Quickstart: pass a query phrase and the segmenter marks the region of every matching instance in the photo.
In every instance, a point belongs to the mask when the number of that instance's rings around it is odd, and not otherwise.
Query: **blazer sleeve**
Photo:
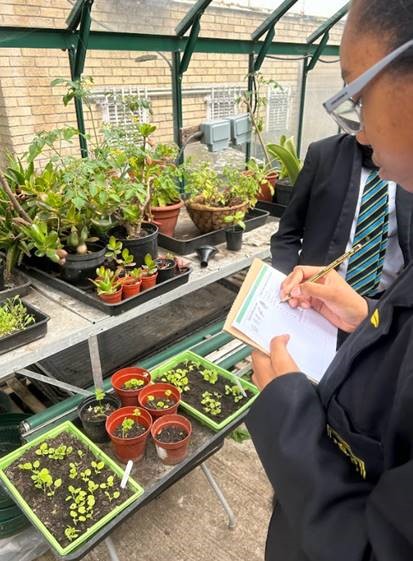
[[[289,274],[298,262],[305,226],[308,206],[311,195],[311,191],[316,173],[318,158],[314,147],[310,146],[301,171],[294,186],[292,198],[281,219],[278,230],[271,238],[271,245],[272,265],[285,274]]]
[[[310,561],[376,561],[380,560],[405,561],[412,559],[413,547],[411,517],[408,512],[413,500],[412,480],[413,476],[413,465],[411,461],[402,467],[384,473],[376,486],[360,477],[345,456],[339,452],[326,433],[326,419],[322,405],[314,388],[302,373],[284,375],[272,381],[263,391],[251,409],[247,422],[254,444],[291,527],[297,532],[300,548]]]

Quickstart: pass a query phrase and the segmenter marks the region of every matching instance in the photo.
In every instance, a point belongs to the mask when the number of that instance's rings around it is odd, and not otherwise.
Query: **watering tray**
[[[0,354],[7,352],[36,340],[45,336],[47,331],[47,323],[50,317],[28,304],[23,299],[23,302],[27,309],[28,313],[33,315],[35,318],[35,323],[22,330],[0,338]],[[5,298],[0,298],[0,306],[4,303]]]
[[[266,211],[272,216],[274,216],[280,218],[283,214],[286,208],[287,208],[286,205],[282,205],[274,202],[267,201],[263,201],[259,200],[257,203],[256,208],[257,206],[259,210]]]
[[[203,245],[216,245],[225,242],[225,229],[220,229],[201,235],[187,213],[186,209],[182,209],[179,218],[174,237],[159,233],[158,238],[158,242],[161,247],[180,255],[187,255],[196,251],[197,248]],[[254,208],[246,214],[245,223],[247,232],[265,224],[270,212],[265,210]]]
[[[161,295],[187,282],[192,269],[188,267],[182,270],[172,278],[157,284],[152,288],[150,288],[116,304],[107,304],[98,298],[92,285],[88,286],[76,286],[60,278],[59,273],[47,272],[33,266],[27,264],[25,265],[30,275],[46,284],[63,292],[89,305],[99,309],[110,315],[118,315],[132,308],[153,298]]]

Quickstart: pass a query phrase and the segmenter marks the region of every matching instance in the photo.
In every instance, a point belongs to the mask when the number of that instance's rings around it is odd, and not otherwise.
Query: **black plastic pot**
[[[154,260],[157,256],[158,252],[158,228],[155,224],[144,222],[141,229],[142,237],[135,239],[120,238],[114,233],[118,240],[122,242],[124,248],[127,248],[133,256],[137,268],[144,264],[144,257],[148,252]]]
[[[175,260],[171,259],[163,258],[159,258],[155,260],[155,262],[158,268],[158,272],[157,283],[161,283],[174,277],[176,270],[176,265]]]
[[[91,420],[86,420],[84,417],[84,413],[88,407],[98,404],[96,398],[92,395],[83,400],[78,407],[78,413],[85,433],[93,442],[102,443],[109,441],[109,437],[106,431],[105,425],[107,417],[106,416]],[[117,409],[121,407],[121,401],[114,393],[109,395],[105,395],[103,402],[111,404]]]
[[[239,226],[235,226],[225,230],[227,249],[231,251],[237,251],[241,250],[242,244],[242,239],[244,230]]]
[[[103,244],[95,243],[88,244],[89,253],[85,254],[69,254],[67,255],[65,264],[61,267],[61,275],[64,280],[76,284],[89,284],[88,278],[95,278],[96,274],[96,268],[100,267],[103,263],[105,258],[106,248]]]
[[[274,202],[281,205],[287,206],[291,199],[293,192],[293,187],[288,180],[277,180],[274,197]]]

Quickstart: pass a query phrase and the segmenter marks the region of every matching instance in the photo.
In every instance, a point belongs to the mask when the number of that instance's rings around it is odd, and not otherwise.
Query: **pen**
[[[330,271],[334,269],[345,261],[345,260],[353,255],[360,250],[364,246],[361,244],[357,244],[348,251],[339,257],[328,265],[323,268],[317,273],[310,277],[306,282],[315,282],[326,275]],[[287,303],[291,298],[290,294],[287,297],[280,301],[280,303]]]

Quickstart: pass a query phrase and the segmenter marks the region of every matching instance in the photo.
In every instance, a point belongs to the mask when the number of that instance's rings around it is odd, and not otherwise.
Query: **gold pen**
[[[364,245],[359,243],[351,248],[351,249],[326,266],[317,273],[310,277],[306,282],[315,282],[326,275],[329,272],[334,269],[341,264],[347,259],[353,255],[361,249]],[[289,294],[287,297],[280,301],[280,303],[286,303],[292,298]]]

